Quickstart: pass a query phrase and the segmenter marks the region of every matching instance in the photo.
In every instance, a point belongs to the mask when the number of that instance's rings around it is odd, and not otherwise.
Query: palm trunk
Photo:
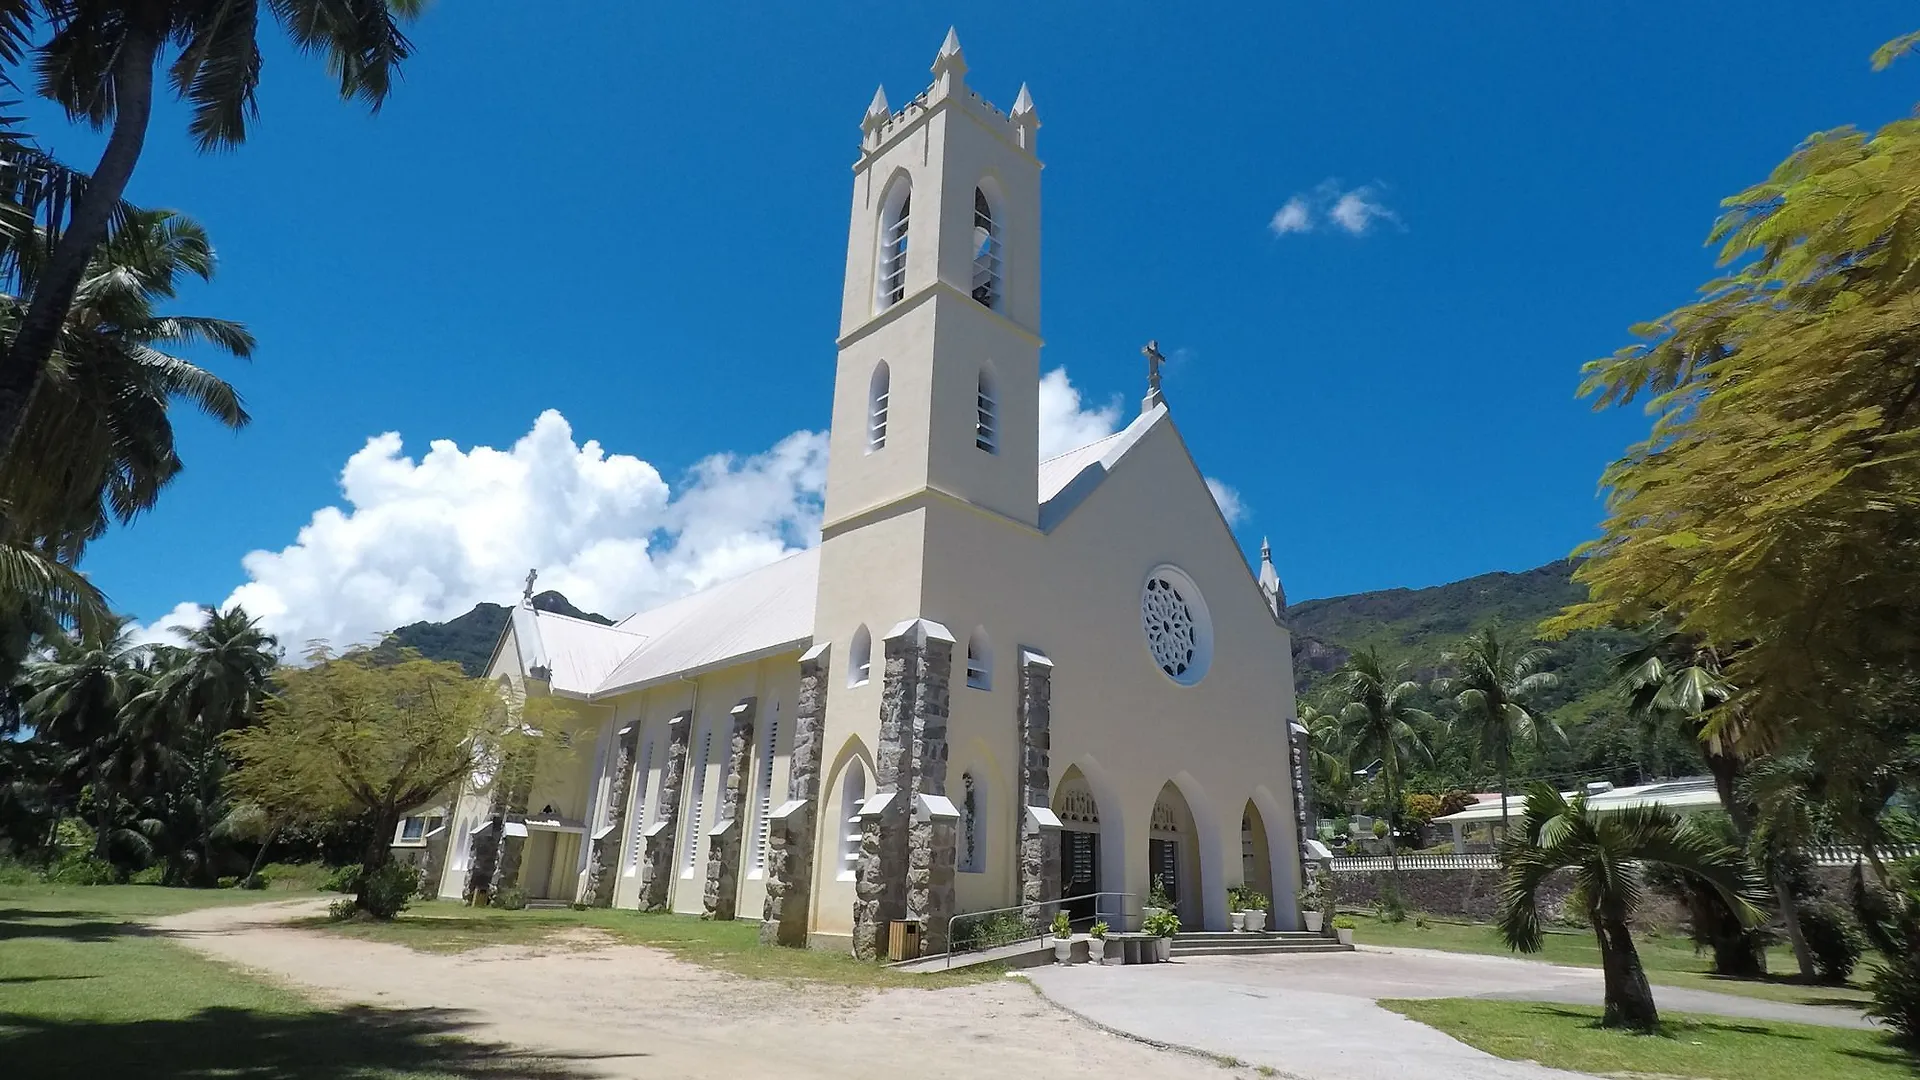
[[[277,839],[277,835],[281,830],[281,826],[277,821],[270,825],[269,830],[250,866],[246,881],[251,882],[258,874],[272,843]]]
[[[1772,883],[1784,928],[1789,940],[1801,978],[1812,982],[1818,978],[1818,972],[1810,949],[1801,926],[1796,902],[1791,891],[1791,883],[1784,859],[1776,852],[1768,861],[1773,864]]]
[[[1594,928],[1601,953],[1604,981],[1604,1000],[1603,1027],[1623,1027],[1641,1031],[1654,1031],[1659,1022],[1656,1004],[1625,920],[1618,917],[1595,917]]]
[[[1500,771],[1500,794],[1501,800],[1500,841],[1504,842],[1507,838],[1509,830],[1509,809],[1508,804],[1510,784],[1508,764],[1503,760]]]
[[[10,348],[0,355],[0,459],[10,450],[95,249],[107,237],[108,227],[141,155],[152,110],[154,67],[161,39],[157,33],[136,27],[128,29],[112,74],[115,114],[112,131],[99,161],[32,290],[31,300]]]

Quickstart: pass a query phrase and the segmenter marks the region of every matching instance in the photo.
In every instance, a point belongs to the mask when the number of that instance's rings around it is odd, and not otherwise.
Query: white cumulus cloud
[[[1269,228],[1276,236],[1312,232],[1324,226],[1336,229],[1355,236],[1364,235],[1380,222],[1400,224],[1400,217],[1383,202],[1379,185],[1364,185],[1344,190],[1338,179],[1327,179],[1310,191],[1293,194],[1270,219]]]
[[[1214,477],[1206,477],[1206,483],[1226,521],[1231,525],[1237,524],[1245,516],[1246,508],[1244,501],[1237,489]]]
[[[455,618],[481,601],[508,603],[520,595],[526,570],[539,568],[538,589],[557,589],[578,607],[617,618],[717,583],[818,542],[828,443],[823,432],[797,431],[760,454],[719,454],[696,463],[678,484],[670,484],[651,463],[629,454],[608,453],[596,440],[578,440],[566,417],[551,409],[539,415],[529,432],[504,450],[435,439],[419,459],[407,454],[400,432],[378,434],[348,458],[340,473],[341,504],[319,508],[284,548],[249,552],[241,561],[247,578],[217,606],[244,605],[297,657],[310,639],[358,644],[409,622]],[[1111,434],[1120,424],[1118,404],[1088,407],[1061,368],[1042,378],[1038,404],[1042,458]],[[205,616],[196,603],[183,603],[133,632],[142,642],[177,642],[176,628],[198,625]]]

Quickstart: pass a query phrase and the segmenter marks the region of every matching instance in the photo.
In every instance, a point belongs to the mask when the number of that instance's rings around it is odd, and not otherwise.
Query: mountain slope
[[[457,661],[469,676],[481,676],[509,619],[510,607],[482,602],[466,613],[444,623],[422,621],[395,629],[390,640],[398,646],[414,648],[429,659]],[[533,604],[539,610],[553,612],[611,626],[615,620],[575,608],[562,594],[550,590],[534,595]]]

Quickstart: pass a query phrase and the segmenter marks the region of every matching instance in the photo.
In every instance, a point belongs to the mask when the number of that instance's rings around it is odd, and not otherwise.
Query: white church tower
[[[862,122],[861,154],[855,165],[825,511],[827,528],[931,489],[1031,525],[1037,522],[1036,470],[1039,333],[1039,163],[1033,150],[1039,122],[1024,86],[1008,115],[966,86],[967,67],[957,36],[950,31],[933,64],[934,83],[895,113],[880,90]]]

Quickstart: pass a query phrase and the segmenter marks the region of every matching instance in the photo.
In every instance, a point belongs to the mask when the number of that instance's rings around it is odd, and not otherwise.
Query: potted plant
[[[1143,909],[1143,918],[1150,918],[1157,913],[1170,913],[1174,905],[1164,887],[1163,878],[1157,875],[1152,878],[1149,895]]]
[[[1172,911],[1162,909],[1146,917],[1143,928],[1145,932],[1156,937],[1156,959],[1160,962],[1165,962],[1170,959],[1171,937],[1180,932],[1180,920]]]
[[[1306,931],[1316,933],[1321,932],[1323,924],[1323,914],[1319,909],[1319,900],[1316,892],[1311,885],[1300,890],[1296,895],[1297,904]]]
[[[1333,919],[1332,924],[1340,944],[1351,947],[1354,943],[1354,930],[1357,922],[1349,915],[1340,915]]]
[[[1242,929],[1249,932],[1264,932],[1266,928],[1268,901],[1265,895],[1251,889],[1240,889],[1234,903]]]
[[[1095,921],[1089,929],[1090,940],[1089,945],[1090,953],[1094,961],[1104,966],[1106,958],[1106,937],[1109,931],[1109,925],[1103,921]]]
[[[1052,922],[1051,929],[1054,939],[1054,948],[1056,961],[1063,964],[1071,963],[1071,922],[1067,913],[1063,911],[1057,913]]]

